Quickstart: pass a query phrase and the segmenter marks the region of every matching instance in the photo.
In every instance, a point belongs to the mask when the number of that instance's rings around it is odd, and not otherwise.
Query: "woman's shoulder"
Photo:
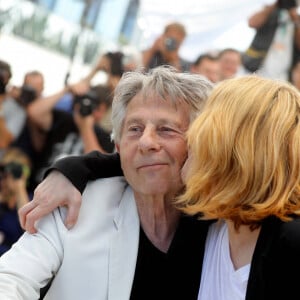
[[[289,221],[285,222],[282,222],[282,224],[280,228],[280,232],[282,236],[290,239],[295,242],[298,241],[300,248],[300,218],[298,215],[297,217],[293,217],[293,219]]]
[[[275,217],[268,220],[269,228],[270,235],[272,230],[275,235],[276,235],[278,243],[283,247],[284,245],[289,248],[293,249],[293,248],[300,251],[300,217],[298,216],[292,216],[292,219],[288,221],[283,221]]]
[[[209,227],[211,224],[216,222],[216,220],[202,220],[198,218],[200,217],[194,216],[183,215],[181,218],[180,224],[179,228],[180,228],[185,231],[191,232],[195,232],[196,233],[200,231],[205,232],[207,232]]]

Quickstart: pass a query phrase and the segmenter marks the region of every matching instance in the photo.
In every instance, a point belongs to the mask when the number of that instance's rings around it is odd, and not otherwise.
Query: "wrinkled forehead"
[[[189,105],[181,98],[177,95],[175,94],[169,93],[166,91],[158,91],[154,90],[150,87],[148,88],[146,87],[134,96],[131,100],[131,102],[134,98],[138,98],[141,101],[146,104],[155,103],[159,105],[160,103],[163,104],[168,105],[176,109],[183,109],[183,107],[188,108],[189,108]]]
[[[156,118],[161,118],[172,119],[178,124],[182,124],[182,128],[188,126],[190,122],[190,106],[185,102],[180,99],[173,99],[167,96],[163,97],[156,93],[146,94],[138,94],[134,97],[131,100],[128,104],[125,118],[127,119],[128,116],[142,117],[149,118],[147,117]]]

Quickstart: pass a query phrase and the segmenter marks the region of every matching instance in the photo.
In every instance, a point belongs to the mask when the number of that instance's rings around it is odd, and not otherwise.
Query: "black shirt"
[[[197,299],[200,280],[200,274],[202,266],[202,259],[204,251],[204,243],[202,237],[206,236],[207,229],[206,222],[202,223],[191,217],[182,217],[170,247],[167,253],[162,252],[153,245],[149,240],[142,229],[140,231],[139,247],[135,275],[132,288],[130,300],[150,300],[185,299],[183,300]]]

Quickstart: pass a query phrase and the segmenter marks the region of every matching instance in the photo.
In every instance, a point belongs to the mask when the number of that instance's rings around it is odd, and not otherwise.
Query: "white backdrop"
[[[187,29],[188,35],[181,49],[181,55],[188,59],[195,59],[200,53],[208,50],[221,49],[225,47],[232,47],[242,51],[247,47],[253,36],[254,31],[248,27],[247,22],[248,17],[267,3],[271,3],[275,0],[141,0],[141,9],[138,24],[143,33],[140,42],[142,48],[149,46],[153,41],[162,31],[166,23],[174,20],[179,21],[185,25]]]

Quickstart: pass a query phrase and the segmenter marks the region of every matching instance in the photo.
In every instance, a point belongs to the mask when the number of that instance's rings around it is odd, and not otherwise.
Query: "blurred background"
[[[255,32],[247,24],[247,19],[254,11],[271,1],[263,0],[245,0],[241,1],[227,0],[121,0],[39,0],[32,1],[18,0],[0,0],[0,58],[10,62],[13,72],[10,83],[18,86],[22,82],[25,72],[29,69],[41,70],[46,78],[56,78],[45,83],[44,95],[63,86],[66,74],[70,74],[71,79],[77,80],[95,61],[100,54],[106,51],[120,50],[130,52],[140,51],[148,47],[161,32],[167,22],[176,21],[183,23],[187,30],[187,36],[180,50],[181,56],[192,62],[202,52],[232,47],[242,51],[248,46]],[[101,78],[101,71],[97,79]]]

